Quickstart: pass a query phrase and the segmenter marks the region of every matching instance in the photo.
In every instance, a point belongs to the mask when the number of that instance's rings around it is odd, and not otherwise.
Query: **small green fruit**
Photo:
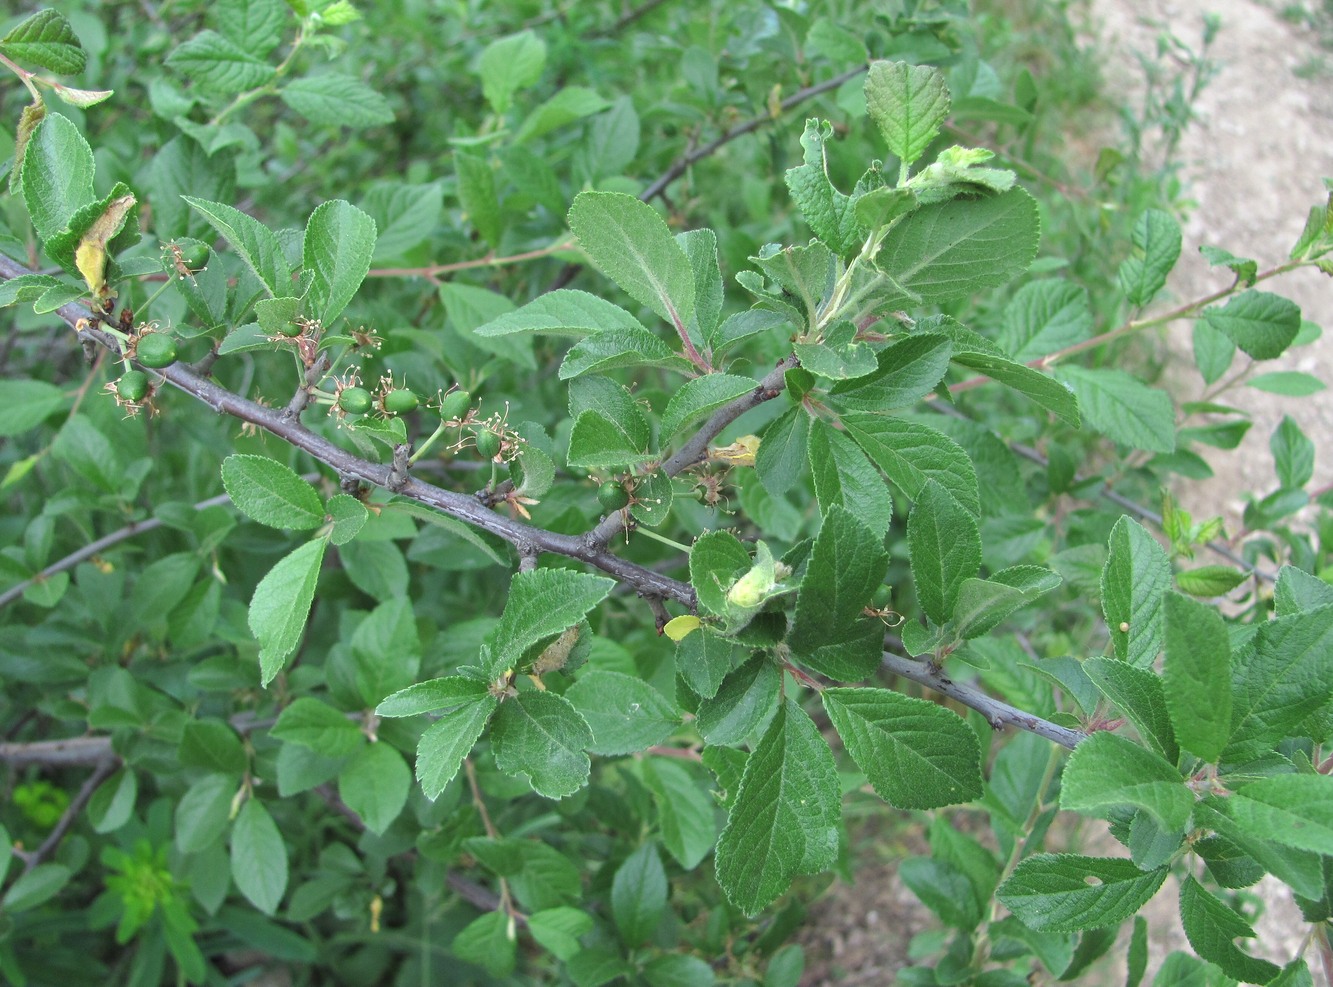
[[[305,331],[306,327],[303,323],[299,323],[294,321],[287,321],[280,324],[277,328],[277,332],[281,335],[288,338],[296,338],[301,336]]]
[[[183,246],[180,249],[180,260],[185,266],[193,271],[203,270],[208,261],[210,251],[208,246],[200,243]]]
[[[492,460],[500,454],[502,443],[501,436],[488,428],[477,428],[475,438],[477,453],[485,459]]]
[[[444,421],[461,421],[466,414],[471,405],[471,396],[467,391],[455,390],[443,396],[439,408],[440,418]]]
[[[338,406],[343,412],[351,414],[364,414],[371,410],[373,402],[370,392],[364,388],[358,387],[348,387],[342,389],[338,398]]]
[[[149,378],[143,371],[133,370],[124,373],[117,382],[116,387],[117,394],[122,401],[135,404],[142,402],[147,397],[149,386]]]
[[[875,589],[872,597],[871,604],[872,608],[879,610],[883,610],[889,607],[892,601],[892,588],[886,584],[882,584]]]
[[[146,333],[137,340],[135,351],[135,359],[143,366],[155,369],[165,368],[177,360],[177,344],[171,336],[158,332]]]
[[[597,496],[599,503],[605,512],[609,514],[626,508],[630,501],[630,495],[619,481],[609,480],[600,485],[597,492]]]
[[[420,400],[416,393],[406,388],[398,388],[390,391],[383,396],[382,406],[385,412],[391,414],[407,414],[419,407]]]

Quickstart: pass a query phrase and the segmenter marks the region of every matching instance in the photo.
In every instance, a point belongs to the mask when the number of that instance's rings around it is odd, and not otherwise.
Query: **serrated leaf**
[[[651,843],[644,843],[621,864],[614,875],[611,892],[611,909],[614,922],[624,944],[631,948],[642,945],[656,932],[666,908],[668,888],[666,875],[655,845]]]
[[[916,499],[929,481],[935,480],[972,514],[980,515],[980,498],[975,467],[965,451],[949,437],[926,425],[891,417],[848,412],[840,417],[848,433],[876,464],[909,498]]]
[[[753,391],[758,385],[754,379],[724,374],[709,374],[686,381],[675,389],[663,413],[660,430],[660,434],[663,440],[675,435],[679,431],[706,417],[719,408]]]
[[[1279,571],[1274,590],[1274,602],[1276,615],[1280,617],[1309,611],[1333,602],[1333,586],[1321,579],[1291,565],[1285,565]]]
[[[488,160],[457,149],[454,154],[458,197],[466,216],[483,240],[493,248],[497,245],[504,228],[504,217],[495,188],[495,174]]]
[[[891,153],[902,161],[904,169],[914,163],[924,152],[937,135],[949,111],[950,94],[942,72],[933,66],[879,61],[871,65],[864,87],[867,111],[876,124]]]
[[[497,115],[509,111],[514,93],[532,85],[540,78],[546,59],[546,46],[532,30],[526,31],[493,41],[484,49],[477,65],[485,98]]]
[[[885,414],[908,407],[933,391],[946,373],[952,353],[952,344],[946,337],[928,332],[909,336],[883,349],[879,354],[873,371],[854,379],[836,384],[830,392],[837,407],[851,411]]]
[[[813,420],[809,444],[809,468],[813,477],[815,491],[821,512],[827,515],[835,506],[844,508],[863,522],[871,537],[882,540],[889,527],[892,514],[892,499],[878,471],[854,441],[821,420]]]
[[[436,800],[453,779],[485,728],[498,704],[498,700],[486,692],[460,705],[451,707],[423,733],[418,744],[415,774],[427,799]]]
[[[819,872],[837,859],[840,809],[836,769],[830,749],[811,720],[790,698],[779,710],[763,739],[747,759],[726,827],[719,839],[715,858],[717,877],[729,901],[747,915],[755,915],[784,892],[797,874]]]
[[[629,367],[665,367],[688,373],[690,365],[661,339],[644,329],[620,329],[596,333],[580,340],[567,352],[558,372],[559,379],[566,380],[588,373],[605,373],[614,369]]]
[[[840,681],[858,681],[873,673],[880,663],[883,647],[883,629],[878,620],[865,618],[861,613],[884,578],[890,560],[883,546],[883,534],[870,529],[858,515],[836,504],[827,510],[812,547],[806,573],[799,590],[789,642],[794,657],[812,670]]]
[[[166,64],[186,76],[192,83],[217,95],[234,95],[266,85],[277,76],[273,66],[240,47],[222,35],[212,30],[204,30],[180,45],[167,56]]]
[[[1223,307],[1210,307],[1203,312],[1208,325],[1230,338],[1242,351],[1257,360],[1272,359],[1282,354],[1295,338],[1300,328],[1301,317],[1299,307],[1287,298],[1270,293],[1251,289],[1231,297]]]
[[[189,854],[201,852],[213,846],[227,828],[231,803],[238,787],[237,778],[211,773],[192,783],[176,804],[174,820],[174,842],[180,852]]]
[[[91,148],[72,122],[61,114],[49,113],[38,125],[27,143],[22,163],[20,182],[24,202],[37,235],[45,241],[62,232],[76,212],[96,200],[93,183],[95,165]]]
[[[212,7],[212,12],[222,33],[239,46],[246,50],[262,56],[266,55],[280,43],[286,14],[286,6],[279,0],[223,0]],[[322,12],[324,24],[331,25],[330,10],[326,6]]]
[[[392,107],[385,97],[359,80],[350,76],[330,72],[293,79],[279,90],[280,99],[295,112],[312,123],[324,126],[358,128],[377,126],[392,123],[394,118]]]
[[[1192,346],[1195,363],[1205,383],[1211,385],[1217,382],[1229,368],[1234,358],[1236,347],[1233,341],[1226,335],[1214,327],[1205,318],[1195,319],[1192,331]]]
[[[1333,854],[1333,779],[1321,774],[1285,774],[1260,779],[1241,785],[1227,801],[1227,813],[1240,829],[1252,836],[1327,856]]]
[[[505,773],[526,779],[537,793],[548,798],[559,799],[572,795],[586,784],[590,769],[590,760],[585,752],[595,741],[587,723],[568,700],[549,692],[524,692],[502,704],[494,717],[490,736],[497,767]]]
[[[180,743],[177,750],[177,759],[182,765],[235,775],[241,775],[247,768],[248,759],[237,734],[227,723],[214,719],[201,719],[188,722],[182,730]]]
[[[232,877],[238,890],[261,912],[272,916],[280,903],[288,881],[288,855],[282,836],[267,809],[258,799],[251,797],[243,805],[233,825],[230,850]]]
[[[304,306],[307,317],[318,320],[327,328],[341,314],[358,290],[369,269],[377,234],[375,223],[370,216],[342,199],[321,203],[312,213],[307,223],[303,243],[303,266],[301,282],[304,288]]]
[[[19,379],[0,380],[0,438],[7,438],[24,433],[38,426],[49,416],[70,402],[60,388],[43,381]]]
[[[512,918],[501,909],[481,915],[471,922],[455,935],[450,945],[450,952],[465,962],[477,965],[496,978],[506,977],[513,972],[517,963],[517,939],[512,930]]]
[[[944,624],[953,614],[962,584],[977,573],[981,560],[981,539],[976,520],[937,480],[929,479],[923,486],[908,517],[907,532],[911,569],[918,599],[924,612],[937,624]]]
[[[580,941],[581,937],[591,930],[594,924],[592,917],[585,912],[573,907],[560,906],[532,913],[528,916],[527,929],[536,942],[558,959],[568,961],[584,949]]]
[[[1057,378],[1070,388],[1077,398],[1079,408],[1086,422],[1114,442],[1149,451],[1169,453],[1175,450],[1175,414],[1170,397],[1163,391],[1148,386],[1129,374],[1119,370],[1062,366],[1056,372]]]
[[[1166,279],[1180,255],[1182,238],[1180,227],[1174,218],[1161,210],[1147,209],[1137,220],[1131,234],[1132,254],[1122,262],[1118,273],[1119,285],[1132,306],[1145,306],[1166,283]]]
[[[188,196],[180,196],[184,201],[205,219],[221,235],[261,282],[272,298],[280,298],[294,295],[297,287],[292,280],[292,272],[277,236],[258,220],[228,205]]]
[[[1275,877],[1289,885],[1298,895],[1312,899],[1319,899],[1325,892],[1320,857],[1314,853],[1278,844],[1264,837],[1252,836],[1233,821],[1229,813],[1231,799],[1208,795],[1195,804],[1194,820],[1197,825],[1211,830],[1232,843]]]
[[[313,697],[303,696],[294,700],[280,715],[270,731],[270,735],[287,743],[294,743],[330,757],[339,757],[352,753],[364,744],[365,738],[357,724],[340,711]]]
[[[1216,762],[1231,732],[1231,650],[1225,622],[1215,608],[1191,600],[1170,591],[1165,597],[1165,656],[1162,674],[1166,704],[1170,712],[1175,738],[1182,747],[1209,762]]]
[[[1249,578],[1249,574],[1224,565],[1206,565],[1175,573],[1176,586],[1182,591],[1196,597],[1214,597],[1224,595],[1234,589]]]
[[[712,847],[717,835],[714,817],[714,805],[707,793],[707,786],[694,778],[687,767],[668,758],[650,757],[642,761],[644,782],[652,793],[664,846],[685,870],[693,870]]]
[[[261,645],[259,656],[262,684],[266,686],[277,674],[301,641],[312,602],[326,545],[325,539],[316,539],[298,547],[277,563],[259,583],[251,600],[248,613],[249,626]]]
[[[863,235],[856,208],[856,200],[836,189],[829,180],[826,168],[826,146],[832,138],[833,128],[829,122],[816,119],[807,119],[800,141],[803,151],[803,165],[786,170],[784,178],[793,200],[816,237],[837,254],[844,254],[855,246]]]
[[[1005,308],[1002,328],[997,341],[1017,362],[1024,364],[1090,338],[1095,326],[1086,289],[1070,281],[1059,279],[1038,279],[1023,285]]]
[[[770,494],[777,496],[792,488],[806,473],[808,465],[808,442],[813,420],[800,406],[790,409],[768,426],[763,435],[760,447],[756,454],[755,467],[761,482]]]
[[[306,530],[317,527],[324,522],[323,504],[314,488],[287,466],[263,456],[235,454],[224,460],[221,471],[224,487],[234,503],[247,517],[269,527],[292,530]]]
[[[1101,580],[1102,607],[1117,657],[1139,668],[1151,668],[1162,648],[1163,596],[1170,589],[1171,573],[1166,553],[1148,531],[1127,516],[1122,516],[1113,528],[1108,542],[1109,550]]]
[[[1059,586],[1063,580],[1057,573],[1039,566],[1020,565],[1010,567],[993,574],[989,579],[968,578],[961,585],[952,620],[954,633],[961,639],[974,638],[990,630],[1012,613]]]
[[[537,569],[518,573],[512,579],[507,601],[499,623],[488,637],[481,662],[486,679],[495,679],[509,670],[515,670],[534,656],[535,649],[572,626],[579,624],[590,610],[604,599],[615,585],[614,579],[563,569]]]
[[[325,505],[326,517],[333,522],[330,534],[330,542],[337,547],[352,540],[361,530],[369,518],[369,511],[361,501],[349,495],[340,493],[331,497]]]
[[[1193,805],[1193,796],[1177,770],[1162,757],[1120,736],[1099,730],[1078,744],[1066,765],[1061,781],[1060,800],[1061,808],[1107,819],[1117,807],[1127,805],[1143,809],[1167,831],[1180,830],[1188,819]]]
[[[952,360],[960,365],[991,378],[1029,398],[1073,427],[1081,427],[1082,419],[1076,397],[1064,384],[1035,369],[1005,358],[979,353],[958,350],[956,345]]]
[[[376,715],[383,717],[403,717],[438,711],[449,711],[481,699],[488,693],[485,683],[465,676],[449,676],[433,679],[411,685],[392,694],[381,701],[376,708]]]
[[[1095,656],[1084,660],[1081,667],[1101,694],[1118,708],[1133,725],[1139,736],[1168,762],[1175,763],[1179,755],[1161,680],[1153,671],[1136,667],[1116,658]]]
[[[982,199],[957,199],[923,207],[901,220],[884,242],[875,265],[901,289],[881,302],[881,306],[939,304],[973,295],[1005,283],[1025,271],[1036,254],[1041,226],[1035,200],[1019,187],[1008,192]]]
[[[651,685],[640,678],[614,671],[595,669],[582,675],[564,694],[588,724],[594,739],[587,749],[592,753],[609,756],[637,753],[662,742],[680,725],[681,717],[675,706]]]
[[[410,790],[412,775],[402,755],[394,748],[382,741],[364,746],[339,773],[338,782],[339,798],[357,814],[370,832],[382,835],[402,811]]]
[[[594,333],[617,330],[647,330],[633,315],[622,308],[595,295],[574,289],[560,289],[543,295],[523,306],[488,322],[474,331],[481,336],[497,336],[525,332],[533,332],[581,338]]]
[[[525,117],[513,136],[513,145],[518,146],[581,119],[600,113],[611,104],[592,89],[575,85],[565,85]]]
[[[997,898],[1027,926],[1042,931],[1071,932],[1117,925],[1138,911],[1157,892],[1170,870],[1166,867],[1144,872],[1128,859],[1097,858],[1066,854],[1037,854],[1022,861],[997,891]]]
[[[709,746],[734,746],[750,741],[768,724],[780,701],[781,675],[772,663],[760,657],[752,659],[726,677],[714,697],[702,701],[698,707],[696,725]]]
[[[687,326],[694,310],[694,276],[688,257],[672,236],[665,223],[654,209],[634,196],[622,193],[586,191],[577,195],[569,212],[568,221],[583,250],[597,267],[628,294],[673,325]]]
[[[881,797],[898,809],[925,809],[962,803],[981,796],[980,749],[973,729],[956,714],[935,704],[888,690],[868,688],[831,688],[820,693],[822,703],[850,755]]]
[[[1192,876],[1186,876],[1181,885],[1180,900],[1181,923],[1188,940],[1200,957],[1218,965],[1225,974],[1247,983],[1265,984],[1274,979],[1282,970],[1271,962],[1250,956],[1239,949],[1233,941],[1237,938],[1256,938],[1254,930],[1236,911],[1202,888]]]
[[[1199,246],[1199,251],[1208,262],[1210,266],[1224,266],[1232,270],[1236,277],[1238,283],[1247,286],[1253,284],[1258,270],[1257,262],[1253,259],[1237,257],[1226,250],[1215,246],[1205,244]]]
[[[83,71],[87,57],[76,34],[66,17],[55,9],[47,8],[39,11],[14,26],[0,41],[0,54],[19,62],[37,66],[62,75],[73,75]]]

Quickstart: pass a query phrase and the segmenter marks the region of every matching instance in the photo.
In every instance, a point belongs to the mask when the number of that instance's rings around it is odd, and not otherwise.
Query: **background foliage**
[[[1159,300],[1182,245],[1171,149],[1210,70],[1205,51],[1175,41],[1120,147],[1082,167],[1061,158],[1061,135],[1096,96],[1096,77],[1061,10],[970,11],[961,3],[777,5],[317,4],[232,0],[213,4],[76,4],[11,19],[0,38],[8,188],[0,221],[0,300],[14,316],[0,352],[3,757],[9,766],[0,968],[12,982],[239,983],[256,955],[306,982],[797,983],[803,958],[789,940],[823,871],[855,877],[843,806],[913,814],[930,844],[899,871],[945,931],[922,936],[904,982],[1005,984],[1078,976],[1124,936],[1130,987],[1145,976],[1143,904],[1169,878],[1195,957],[1175,953],[1154,981],[1310,982],[1302,957],[1280,968],[1234,945],[1251,933],[1243,890],[1268,872],[1292,886],[1324,954],[1333,805],[1323,760],[1333,693],[1325,508],[1307,490],[1316,446],[1288,419],[1272,436],[1274,485],[1251,498],[1243,555],[1159,491],[1207,471],[1197,446],[1233,447],[1250,424],[1224,400],[1239,385],[1294,395],[1322,385],[1307,375],[1263,373],[1263,362],[1319,334],[1268,282],[1301,265],[1327,270],[1333,222],[1321,203],[1288,258],[1270,266],[1212,246],[1220,290],[1205,299]],[[1179,405],[1157,385],[1145,335],[1190,327],[1207,400]],[[1059,809],[1107,820],[1125,851],[1114,859],[1065,853]]]

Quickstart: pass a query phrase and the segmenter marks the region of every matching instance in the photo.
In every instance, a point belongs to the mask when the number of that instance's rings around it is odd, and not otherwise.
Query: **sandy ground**
[[[1184,225],[1184,254],[1159,305],[1165,307],[1221,289],[1230,282],[1226,270],[1210,269],[1197,250],[1208,243],[1257,260],[1261,270],[1285,260],[1310,208],[1326,196],[1321,177],[1333,177],[1333,56],[1306,29],[1281,17],[1282,0],[1089,0],[1088,21],[1104,53],[1108,91],[1132,94],[1141,89],[1141,69],[1131,53],[1152,50],[1164,29],[1197,46],[1205,13],[1217,14],[1223,23],[1210,55],[1221,67],[1196,106],[1200,116],[1179,147],[1188,196],[1198,204]],[[936,924],[896,878],[892,861],[863,867],[855,888],[838,885],[811,908],[811,923],[803,937],[808,959],[804,987],[875,987],[892,983],[896,970],[910,963],[906,950],[912,934]],[[1268,441],[1284,414],[1293,417],[1317,446],[1313,491],[1333,483],[1333,389],[1301,399],[1279,397],[1241,386],[1225,395],[1226,402],[1250,412],[1255,422],[1239,451],[1224,453],[1200,448],[1217,475],[1181,488],[1179,504],[1199,518],[1222,514],[1230,534],[1239,541],[1245,492],[1267,493],[1276,487]],[[1333,280],[1313,272],[1300,272],[1262,286],[1300,304],[1303,316],[1326,330],[1320,341],[1256,368],[1258,372],[1293,369],[1329,379],[1333,360]],[[1307,930],[1284,885],[1270,879],[1251,889],[1263,901],[1253,951],[1282,964],[1297,955]],[[1170,880],[1145,913],[1150,930],[1149,984],[1167,952],[1190,949],[1178,924],[1176,883]],[[1204,384],[1192,365],[1190,324],[1170,325],[1162,341],[1169,356],[1168,383],[1178,402],[1201,397]],[[1109,961],[1089,983],[1123,983],[1125,933]],[[1322,56],[1328,69],[1302,80],[1293,71]],[[1123,856],[1125,850],[1108,837],[1087,852]],[[1314,955],[1308,955],[1317,986],[1328,983]]]

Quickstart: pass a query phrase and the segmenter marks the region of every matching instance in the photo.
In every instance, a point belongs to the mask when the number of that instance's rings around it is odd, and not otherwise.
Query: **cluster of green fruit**
[[[150,369],[163,369],[176,362],[179,355],[175,339],[164,333],[150,330],[143,333],[134,341],[131,356],[139,364]],[[115,392],[119,399],[126,404],[137,405],[145,401],[149,394],[150,382],[148,375],[140,369],[129,369],[116,381]]]

